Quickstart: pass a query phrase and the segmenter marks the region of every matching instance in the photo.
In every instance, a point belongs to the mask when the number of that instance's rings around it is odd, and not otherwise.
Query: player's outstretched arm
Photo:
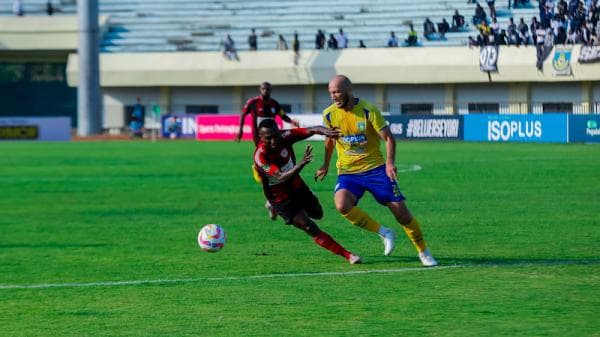
[[[328,169],[330,164],[331,157],[335,146],[335,138],[327,137],[324,144],[325,148],[324,159],[322,166],[317,170],[314,177],[315,181],[322,181],[328,173]],[[339,137],[339,129],[338,132]]]
[[[317,134],[319,135],[323,135],[329,138],[337,139],[340,135],[341,134],[339,129],[335,128],[328,128],[321,126],[315,126],[307,128],[307,129],[311,135]]]

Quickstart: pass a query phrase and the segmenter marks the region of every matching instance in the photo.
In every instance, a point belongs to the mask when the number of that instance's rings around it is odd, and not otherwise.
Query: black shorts
[[[319,201],[315,194],[307,187],[293,192],[293,194],[290,198],[282,202],[270,201],[271,204],[286,223],[287,224],[292,224],[295,216],[304,209],[309,217],[316,219],[320,219],[323,215],[323,211]]]

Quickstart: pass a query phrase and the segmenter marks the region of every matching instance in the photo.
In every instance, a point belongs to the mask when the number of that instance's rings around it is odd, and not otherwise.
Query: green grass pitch
[[[391,257],[384,257],[380,238],[348,224],[333,208],[332,191],[335,179],[333,164],[328,179],[318,184],[310,179],[322,161],[322,143],[315,143],[315,160],[301,174],[321,199],[326,216],[317,223],[345,247],[363,257],[364,264],[354,266],[314,244],[305,233],[267,218],[262,190],[251,178],[252,145],[247,142],[137,141],[131,142],[0,143],[0,336],[600,336],[600,147],[591,145],[506,144],[398,142],[399,186],[408,199],[407,204],[420,221],[431,250],[442,266],[428,269],[420,267],[416,252],[387,209],[376,204],[370,196],[361,200],[361,207],[398,233],[397,247]],[[228,241],[221,253],[201,252],[196,243],[197,232],[206,223],[219,223],[227,231]],[[301,156],[303,145],[298,144],[295,151]],[[402,170],[418,165],[422,170]]]

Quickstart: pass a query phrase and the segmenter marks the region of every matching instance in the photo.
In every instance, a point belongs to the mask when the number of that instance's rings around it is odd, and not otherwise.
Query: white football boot
[[[437,262],[431,254],[428,248],[423,252],[419,253],[419,257],[424,267],[431,267],[436,266],[439,264]]]
[[[389,256],[391,254],[395,247],[395,243],[396,235],[394,231],[388,228],[381,226],[379,233],[384,245],[384,254],[385,256]]]

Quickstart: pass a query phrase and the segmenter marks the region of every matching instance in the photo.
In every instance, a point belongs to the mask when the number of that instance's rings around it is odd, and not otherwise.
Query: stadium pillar
[[[159,104],[163,112],[163,114],[170,114],[171,112],[171,88],[167,86],[161,86],[159,89]]]
[[[375,87],[375,102],[376,106],[379,106],[382,110],[383,111],[389,111],[389,106],[388,106],[386,90],[386,85],[384,84],[376,84]]]
[[[98,0],[77,1],[78,21],[78,50],[79,68],[78,91],[78,121],[77,132],[79,136],[87,136],[101,133],[101,100],[99,74],[99,38],[98,15]]]
[[[453,83],[448,83],[444,85],[444,113],[448,115],[452,115],[456,113],[457,113],[456,108],[456,95],[455,84]]]
[[[242,87],[240,86],[234,86],[233,89],[233,93],[231,111],[226,112],[232,114],[236,114],[240,112],[243,106],[244,102],[244,91]]]
[[[305,86],[304,93],[304,100],[303,107],[299,110],[303,113],[318,113],[318,111],[316,111],[315,98],[315,88],[314,84],[309,84]]]
[[[533,111],[529,111],[530,98],[530,85],[527,83],[509,83],[509,105],[508,112],[512,114],[527,114]]]
[[[581,113],[587,114],[591,113],[591,108],[590,110],[593,95],[592,84],[589,82],[582,82],[581,86],[582,92]]]

